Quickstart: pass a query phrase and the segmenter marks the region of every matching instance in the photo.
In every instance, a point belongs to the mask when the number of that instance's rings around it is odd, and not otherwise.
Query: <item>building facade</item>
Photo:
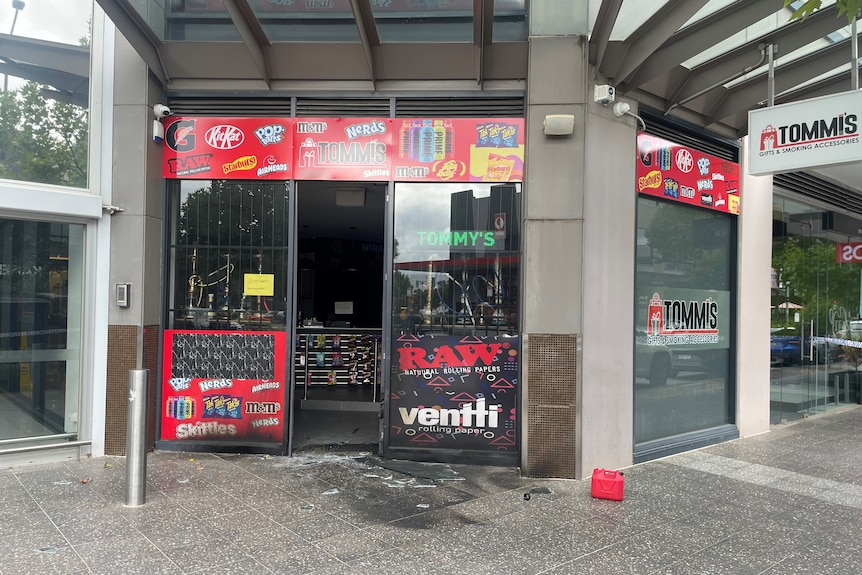
[[[779,238],[765,221],[799,221],[789,203],[807,193],[789,182],[783,190],[768,176],[747,176],[747,140],[721,122],[706,127],[690,109],[668,117],[643,90],[614,95],[595,54],[604,12],[573,2],[489,2],[480,15],[471,3],[432,7],[393,6],[391,12],[370,2],[330,3],[326,20],[312,10],[269,2],[183,2],[137,10],[127,2],[97,3],[92,42],[90,187],[80,193],[56,192],[75,208],[52,201],[32,204],[26,219],[63,205],[60,235],[69,246],[68,296],[81,298],[83,312],[68,319],[69,331],[80,321],[80,392],[66,404],[89,406],[75,434],[94,455],[124,452],[128,370],[146,368],[150,373],[150,444],[161,449],[246,450],[291,453],[308,415],[343,418],[361,413],[380,423],[375,443],[384,457],[515,465],[531,476],[581,478],[597,467],[620,468],[675,452],[767,431],[787,413],[853,401],[850,375],[810,355],[798,371],[775,371],[767,344],[779,315],[773,307],[789,276],[771,281]],[[377,168],[365,151],[337,169],[304,163],[303,144],[318,153],[346,154],[351,140],[316,136],[362,125],[392,156],[390,164]],[[819,387],[792,407],[773,396],[789,379]],[[814,202],[804,212],[834,211],[853,219],[835,200]],[[463,151],[446,156],[446,128],[451,126],[454,142],[470,141]],[[821,393],[837,374],[847,393]],[[260,146],[259,151],[230,144],[241,137]],[[653,171],[662,176],[661,194],[648,183]],[[832,337],[831,323],[807,334]],[[39,322],[8,330],[40,332]],[[700,161],[701,179],[684,180]],[[423,127],[429,145],[420,159]],[[419,145],[411,157],[414,122]],[[247,347],[264,351],[248,361]],[[438,171],[450,159],[454,172]]]

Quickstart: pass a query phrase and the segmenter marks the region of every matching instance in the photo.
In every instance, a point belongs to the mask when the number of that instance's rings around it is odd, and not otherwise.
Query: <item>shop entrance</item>
[[[295,304],[294,373],[292,430],[289,447],[292,452],[346,445],[376,447],[380,440],[380,419],[382,399],[382,327],[384,292],[385,184],[317,181],[297,182]]]

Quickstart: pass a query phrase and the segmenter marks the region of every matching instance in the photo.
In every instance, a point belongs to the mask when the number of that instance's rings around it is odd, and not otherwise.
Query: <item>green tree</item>
[[[0,97],[0,178],[75,187],[87,187],[88,110],[69,104],[44,99],[41,93],[42,86],[34,82],[27,82],[18,92],[4,92]]]
[[[851,316],[858,316],[858,308],[860,284],[860,269],[858,265],[836,263],[835,254],[835,244],[824,240],[804,241],[797,237],[790,237],[787,241],[773,249],[773,267],[780,272],[782,282],[788,282],[793,289],[792,301],[804,307],[800,311],[805,320],[815,320],[816,330],[822,334],[831,330],[829,312],[834,307],[843,307]],[[774,306],[786,300],[786,293],[780,293]]]
[[[838,10],[837,16],[846,15],[848,23],[852,21],[853,17],[858,14],[860,9],[862,9],[862,0],[837,0],[836,3]],[[821,8],[822,0],[805,0],[794,12],[791,16],[791,20],[798,19],[804,19],[816,10]],[[788,7],[798,0],[784,0],[784,7]]]

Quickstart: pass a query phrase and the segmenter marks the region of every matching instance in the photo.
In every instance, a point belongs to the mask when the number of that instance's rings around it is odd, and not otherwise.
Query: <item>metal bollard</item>
[[[126,469],[125,506],[130,507],[140,506],[145,503],[146,479],[146,447],[147,427],[146,422],[148,369],[134,369],[129,371],[129,397],[126,444]]]

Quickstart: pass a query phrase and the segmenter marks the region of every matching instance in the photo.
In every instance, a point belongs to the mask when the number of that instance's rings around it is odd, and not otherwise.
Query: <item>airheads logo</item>
[[[825,119],[819,119],[809,123],[801,122],[779,126],[767,125],[760,134],[760,144],[759,148],[761,152],[773,150],[794,149],[801,146],[805,149],[824,147],[821,143],[836,140],[852,139],[852,143],[858,142],[858,119],[856,114],[848,113],[841,113],[831,118]]]
[[[693,301],[662,299],[659,293],[654,293],[649,302],[647,336],[673,336],[671,340],[664,342],[657,341],[653,343],[718,343],[718,322],[719,312],[718,303],[710,298],[700,301]],[[693,342],[691,336],[696,336]],[[678,340],[677,336],[684,336]]]

